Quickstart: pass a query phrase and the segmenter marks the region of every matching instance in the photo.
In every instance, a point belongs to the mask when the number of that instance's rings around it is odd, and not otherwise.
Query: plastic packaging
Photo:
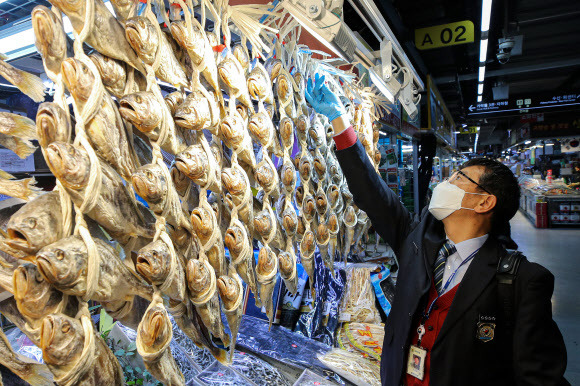
[[[320,361],[331,370],[334,371],[351,382],[359,386],[381,386],[380,375],[380,368],[377,363],[364,358],[360,355],[356,353],[352,353],[341,349],[334,349],[324,355],[319,356]]]
[[[293,330],[295,327],[300,315],[300,308],[308,277],[304,269],[300,263],[297,264],[298,285],[296,294],[290,293],[283,285],[283,298],[280,311],[280,325]]]
[[[218,362],[214,361],[212,365],[199,374],[196,378],[201,383],[208,386],[254,386],[255,384],[231,368],[229,368]]]
[[[371,280],[375,294],[380,305],[384,312],[387,317],[390,312],[392,303],[394,296],[395,284],[390,274],[390,270],[383,265],[380,271],[371,273]]]
[[[42,350],[38,347],[19,329],[15,327],[5,332],[5,334],[12,347],[15,352],[40,363],[44,363],[42,355]]]
[[[381,321],[380,315],[375,305],[375,296],[370,277],[370,271],[377,265],[361,264],[355,264],[347,268],[346,288],[341,305],[340,316],[340,321],[345,322],[363,322],[375,324],[379,324]]]
[[[265,361],[251,354],[239,351],[234,352],[233,360],[231,367],[251,381],[258,385],[290,386],[291,383],[275,368]]]
[[[313,339],[316,335],[321,333],[323,328],[322,321],[324,309],[324,301],[328,287],[328,279],[327,270],[317,249],[314,255],[315,268],[314,273],[314,290],[315,298],[312,298],[312,280],[308,280],[309,289],[305,290],[300,308],[301,314],[295,328],[295,332]]]
[[[377,325],[362,323],[345,323],[342,329],[351,346],[375,360],[379,362],[381,358],[384,336],[384,325]]]
[[[306,369],[301,375],[298,379],[292,386],[334,386],[335,384],[316,374]]]
[[[335,276],[333,276],[330,270],[325,267],[328,285],[324,302],[323,319],[323,328],[320,334],[315,334],[315,339],[320,341],[334,347],[336,331],[339,323],[339,310],[344,288],[346,275],[344,270],[335,269]]]

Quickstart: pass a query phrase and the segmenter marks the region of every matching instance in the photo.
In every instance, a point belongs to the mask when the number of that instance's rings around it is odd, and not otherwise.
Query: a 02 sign
[[[474,40],[474,24],[469,20],[463,21],[419,29],[415,30],[415,43],[417,48],[423,50],[461,44],[472,43]]]

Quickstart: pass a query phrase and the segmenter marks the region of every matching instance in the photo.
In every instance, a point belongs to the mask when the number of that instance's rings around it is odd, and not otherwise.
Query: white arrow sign
[[[469,108],[468,108],[470,112],[473,112],[476,108],[472,105],[471,104]]]

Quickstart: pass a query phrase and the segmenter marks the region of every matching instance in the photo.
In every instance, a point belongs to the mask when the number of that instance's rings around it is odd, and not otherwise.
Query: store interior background
[[[568,350],[567,379],[573,384],[580,384],[580,291],[580,253],[580,191],[566,188],[567,183],[580,182],[580,172],[574,169],[580,162],[580,12],[577,0],[494,0],[488,31],[482,31],[482,1],[428,0],[376,0],[377,8],[397,39],[423,84],[417,114],[413,118],[398,100],[392,107],[394,112],[381,122],[382,176],[392,189],[399,193],[404,204],[413,212],[419,212],[427,203],[428,190],[452,173],[464,161],[477,155],[501,159],[519,176],[523,191],[521,209],[512,222],[512,236],[529,259],[548,267],[556,277],[553,305],[554,318],[561,328]],[[416,41],[417,29],[457,22],[471,20],[474,26],[474,42],[421,50]],[[31,10],[38,5],[51,6],[44,0],[0,0],[0,48],[28,22]],[[344,19],[369,45],[369,51],[380,51],[379,29],[368,25],[370,17],[355,1],[347,0],[344,4]],[[0,77],[0,111],[20,112],[34,119],[37,105]],[[55,184],[39,150],[17,176],[33,175],[44,189],[51,189]],[[29,48],[22,48],[21,56],[9,62],[18,68],[43,76],[41,56]]]

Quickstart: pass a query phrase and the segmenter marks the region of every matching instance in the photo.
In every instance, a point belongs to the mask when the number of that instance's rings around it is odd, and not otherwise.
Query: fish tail
[[[11,180],[15,178],[14,176],[8,173],[3,170],[0,169],[0,178],[8,180]]]
[[[37,147],[34,146],[30,141],[26,140],[22,139],[24,140],[19,141],[13,150],[21,159],[24,159],[33,154]]]
[[[32,364],[27,364],[25,374],[18,375],[32,386],[38,386],[53,385],[53,377],[47,366],[42,364],[34,364],[30,363]]]
[[[34,101],[38,103],[43,102],[45,93],[45,87],[43,82],[38,76],[28,73],[24,71],[20,71],[21,81],[15,84],[22,92],[28,96]]]
[[[225,365],[228,365],[228,354],[226,350],[218,348],[214,346],[213,345],[211,352],[215,359],[221,363]]]
[[[14,129],[9,134],[24,139],[37,139],[36,129],[36,125],[34,121],[27,117],[16,114],[11,115],[11,117],[14,122]]]
[[[0,60],[4,60],[8,59],[8,56],[4,55],[6,54],[0,53]]]

